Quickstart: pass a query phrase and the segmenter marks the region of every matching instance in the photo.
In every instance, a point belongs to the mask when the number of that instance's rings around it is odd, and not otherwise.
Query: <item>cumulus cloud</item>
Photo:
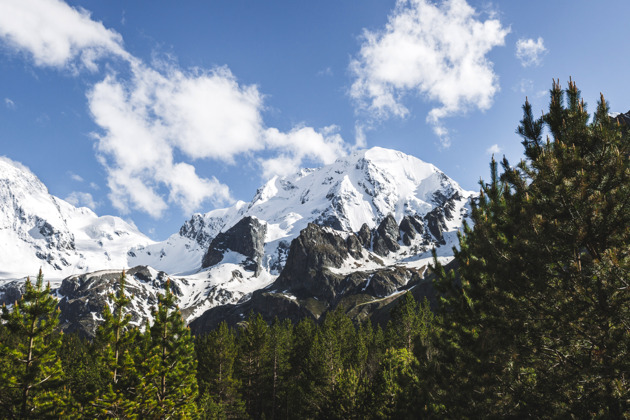
[[[28,52],[37,66],[50,66],[59,68],[68,67],[76,68],[84,67],[92,71],[97,70],[96,60],[106,55],[116,55],[128,59],[129,55],[122,46],[122,37],[116,32],[105,28],[102,23],[92,20],[89,13],[83,9],[76,9],[59,0],[2,0],[0,4],[0,38],[9,46],[17,51]]]
[[[338,127],[330,126],[318,131],[311,127],[297,127],[287,133],[282,132],[275,128],[269,128],[263,133],[265,143],[268,148],[278,151],[278,155],[268,159],[263,159],[259,161],[263,170],[263,177],[267,178],[276,175],[284,176],[297,172],[303,161],[307,159],[325,164],[333,163],[339,157],[347,154],[347,146],[338,132]]]
[[[539,66],[542,62],[542,57],[547,51],[544,45],[543,37],[539,37],[535,42],[534,39],[519,39],[516,44],[516,57],[520,60],[522,67],[535,66]]]
[[[215,178],[206,179],[197,175],[194,165],[184,162],[175,162],[174,155],[176,149],[193,158],[213,157],[230,159],[234,154],[250,149],[258,133],[257,106],[249,89],[240,90],[228,75],[206,74],[187,77],[181,72],[169,78],[147,67],[136,65],[131,83],[126,83],[111,75],[94,86],[88,94],[89,107],[95,121],[104,131],[96,135],[98,153],[108,172],[109,199],[123,213],[133,209],[141,210],[157,218],[168,208],[167,201],[176,204],[189,213],[197,208],[208,198],[222,204],[231,200],[229,189]],[[245,126],[245,117],[235,129],[221,119],[230,119],[229,111],[247,115],[254,114],[253,128]],[[204,97],[204,85],[219,84],[217,96]],[[166,200],[158,190],[165,185],[169,192]],[[201,86],[200,91],[194,90],[191,85]],[[225,108],[221,109],[219,101],[224,101]],[[231,82],[233,91],[225,86]]]
[[[76,207],[81,207],[79,206],[87,207],[94,210],[98,207],[98,203],[95,202],[93,196],[89,193],[76,191],[72,191],[64,200]]]
[[[479,20],[476,11],[464,0],[447,0],[438,6],[427,0],[398,0],[385,28],[377,31],[364,31],[362,44],[358,57],[351,62],[350,69],[356,78],[349,93],[360,109],[379,119],[393,116],[404,117],[410,112],[403,103],[404,97],[410,93],[419,95],[439,104],[429,112],[427,119],[445,147],[449,145],[448,131],[442,123],[443,118],[472,109],[486,110],[491,106],[493,97],[499,90],[498,78],[486,56],[493,47],[504,45],[505,36],[509,33],[509,28],[504,28],[498,19]]]
[[[497,145],[499,144],[495,144],[491,146],[486,150],[487,155],[488,154],[493,155],[498,155],[500,152],[501,154],[501,148]]]
[[[87,93],[89,110],[100,131],[94,134],[98,161],[106,168],[110,200],[123,214],[136,209],[159,219],[172,203],[189,212],[196,210],[207,200],[220,204],[232,201],[229,187],[214,177],[205,178],[198,174],[195,165],[200,160],[213,160],[233,164],[238,156],[251,156],[259,163],[263,176],[284,175],[296,171],[304,161],[326,164],[347,153],[348,148],[334,126],[319,130],[304,126],[298,126],[286,132],[265,125],[263,120],[264,96],[255,85],[241,85],[227,67],[216,67],[210,70],[197,69],[183,70],[172,62],[154,61],[149,65],[125,51],[121,35],[91,19],[87,11],[71,7],[59,0],[0,0],[0,40],[14,49],[29,54],[36,65],[67,69],[74,73],[83,70],[98,71],[97,60],[112,57],[122,58],[126,66],[115,73],[109,69],[103,80],[90,87]],[[75,195],[70,200],[86,200],[86,196]]]
[[[287,133],[265,126],[262,118],[263,96],[255,85],[241,85],[226,66],[207,71],[195,70],[187,72],[175,67],[163,64],[161,72],[140,63],[133,63],[131,80],[123,80],[111,74],[93,87],[88,94],[88,102],[94,121],[102,128],[102,132],[96,135],[98,151],[101,161],[108,171],[109,199],[122,213],[134,209],[141,210],[158,219],[172,202],[188,212],[198,209],[204,201],[210,200],[217,205],[230,202],[232,198],[228,187],[217,179],[200,177],[191,163],[175,161],[175,155],[180,154],[192,160],[212,159],[233,164],[235,156],[263,151],[272,151],[273,157],[258,158],[263,177],[294,173],[306,159],[327,164],[347,152],[345,144],[333,127],[318,131],[310,127],[297,127]],[[168,190],[168,197],[163,197],[159,189],[165,185]]]

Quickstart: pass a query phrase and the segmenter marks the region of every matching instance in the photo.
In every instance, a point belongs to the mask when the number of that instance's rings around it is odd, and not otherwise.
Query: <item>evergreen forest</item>
[[[154,310],[152,323],[140,327],[130,324],[124,272],[111,297],[94,340],[60,332],[56,299],[40,274],[15,304],[1,309],[0,342],[0,418],[245,419],[590,418],[630,418],[630,138],[627,126],[611,116],[603,95],[590,116],[574,82],[564,89],[554,80],[548,110],[537,118],[526,100],[518,130],[525,152],[519,163],[491,160],[489,181],[480,181],[480,197],[472,203],[472,223],[464,227],[453,263],[443,267],[435,256],[431,278],[440,298],[436,308],[408,292],[401,296],[386,325],[353,322],[339,306],[320,319],[276,320],[269,323],[253,312],[236,326],[222,325],[205,335],[193,337],[184,322],[168,283]]]

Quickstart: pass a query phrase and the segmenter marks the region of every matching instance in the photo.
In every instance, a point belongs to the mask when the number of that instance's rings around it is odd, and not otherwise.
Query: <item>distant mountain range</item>
[[[182,312],[195,331],[205,331],[224,319],[235,324],[249,309],[261,312],[267,317],[317,317],[341,303],[357,316],[367,316],[374,307],[421,283],[433,246],[445,261],[451,258],[457,234],[469,212],[469,200],[476,194],[465,190],[434,166],[401,152],[380,148],[357,152],[319,169],[305,169],[290,177],[274,177],[258,190],[250,203],[238,201],[232,207],[194,215],[175,233],[162,243],[153,241],[122,219],[111,216],[98,216],[88,208],[77,208],[49,194],[42,182],[25,167],[7,159],[0,160],[0,280],[0,300],[10,304],[19,296],[24,277],[41,267],[46,279],[52,279],[59,297],[64,328],[92,335],[108,295],[114,289],[122,267],[127,267],[134,319],[140,325],[150,314],[150,309],[167,278],[171,278]]]

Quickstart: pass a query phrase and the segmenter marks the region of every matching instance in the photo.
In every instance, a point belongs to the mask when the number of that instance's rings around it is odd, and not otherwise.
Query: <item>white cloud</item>
[[[183,162],[175,162],[174,155],[176,148],[192,158],[209,157],[231,159],[234,154],[251,149],[259,131],[258,123],[247,129],[244,118],[238,121],[228,119],[234,115],[226,114],[226,110],[237,115],[258,115],[257,105],[248,103],[242,97],[244,93],[235,86],[235,82],[225,75],[212,74],[187,77],[180,72],[170,79],[151,69],[139,65],[134,70],[133,83],[124,83],[110,75],[88,92],[88,102],[95,122],[103,129],[103,133],[97,136],[97,149],[108,172],[109,197],[119,210],[126,212],[132,208],[143,211],[158,219],[168,206],[159,189],[161,185],[169,189],[168,201],[177,204],[187,212],[195,211],[207,198],[219,203],[231,201],[229,189],[215,178],[207,179],[198,176],[193,165]],[[204,85],[218,83],[217,95],[204,96]],[[234,130],[223,119],[237,126]],[[200,86],[200,90],[191,89],[190,85]],[[220,100],[226,108],[220,109]]]
[[[70,172],[68,173],[71,179],[78,182],[83,182],[84,180],[81,176],[72,172]]]
[[[10,98],[4,98],[5,106],[10,109],[14,109],[15,107],[15,103]]]
[[[105,28],[102,23],[92,20],[89,13],[83,9],[76,9],[59,0],[2,0],[0,4],[0,38],[15,50],[29,52],[37,66],[68,67],[76,69],[83,67],[93,71],[98,70],[95,61],[103,56],[112,54],[128,59],[129,55],[122,46],[122,37],[114,31]]]
[[[542,62],[542,57],[547,51],[544,46],[543,37],[539,37],[535,42],[534,39],[519,39],[516,44],[516,57],[520,60],[522,67],[535,66],[539,66]]]
[[[76,191],[72,191],[64,200],[76,207],[84,206],[94,210],[98,207],[98,203],[95,202],[92,195],[89,193]]]
[[[502,149],[497,145],[499,144],[495,144],[491,146],[486,150],[486,153],[492,155],[496,155],[500,154]]]
[[[122,213],[136,208],[158,219],[172,202],[191,213],[209,199],[217,205],[232,201],[228,187],[215,178],[201,178],[191,163],[174,161],[177,152],[193,161],[208,158],[233,164],[235,156],[266,150],[275,154],[270,158],[258,158],[264,177],[294,173],[305,159],[328,164],[347,152],[345,144],[333,127],[317,131],[310,127],[297,127],[287,133],[265,127],[262,119],[263,97],[256,86],[241,86],[227,68],[221,67],[209,72],[196,71],[186,72],[171,66],[166,66],[163,74],[136,62],[132,67],[133,75],[130,83],[111,74],[88,93],[88,102],[95,121],[104,131],[96,135],[98,152],[108,173],[109,198]],[[168,198],[163,197],[159,190],[164,185],[168,190]]]
[[[84,68],[97,72],[96,60],[100,58],[122,57],[127,65],[116,74],[111,71],[87,91],[88,104],[92,117],[101,130],[94,135],[98,160],[106,169],[110,201],[123,213],[138,209],[158,219],[172,203],[190,213],[209,200],[219,205],[232,200],[229,188],[216,178],[199,176],[194,165],[200,159],[211,159],[233,164],[237,156],[248,155],[258,162],[264,177],[293,172],[306,160],[317,163],[330,163],[349,149],[336,129],[329,127],[321,130],[300,126],[286,132],[265,125],[262,117],[264,97],[256,85],[241,85],[227,67],[183,70],[172,61],[155,60],[149,66],[124,50],[122,36],[90,18],[88,11],[73,8],[59,0],[0,0],[0,39],[18,51],[30,53],[36,65],[67,69],[74,73]],[[255,156],[257,152],[266,157]]]
[[[447,0],[439,6],[427,0],[398,0],[385,28],[379,31],[365,31],[359,56],[349,66],[356,79],[349,92],[360,108],[379,118],[386,118],[392,116],[405,117],[409,112],[402,99],[411,92],[440,104],[430,111],[427,117],[445,147],[449,144],[448,131],[441,122],[443,118],[472,109],[486,110],[491,106],[493,97],[499,89],[498,79],[486,55],[493,47],[503,45],[510,28],[504,28],[498,19],[478,20],[477,12],[464,0]]]
[[[90,188],[95,189],[93,190],[98,190],[100,189],[99,185],[94,182],[90,182]]]
[[[330,126],[318,131],[310,127],[297,127],[287,133],[282,132],[275,128],[269,128],[264,133],[264,140],[268,148],[278,151],[278,155],[272,158],[258,160],[263,170],[263,177],[268,178],[274,175],[284,176],[297,172],[303,161],[307,159],[325,164],[333,163],[339,157],[347,154],[347,146],[339,134],[337,126]]]

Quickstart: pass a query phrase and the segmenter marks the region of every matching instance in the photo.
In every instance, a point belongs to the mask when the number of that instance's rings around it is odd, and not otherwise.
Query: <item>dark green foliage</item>
[[[412,354],[417,343],[419,339],[421,344],[427,340],[430,326],[433,324],[434,316],[430,309],[427,299],[419,306],[409,291],[400,299],[400,303],[393,309],[388,327],[388,343],[389,347],[400,348],[406,348],[408,353]]]
[[[224,324],[204,337],[199,337],[193,342],[177,308],[168,283],[165,295],[159,297],[153,325],[147,325],[143,334],[131,326],[128,314],[129,299],[125,292],[125,277],[123,273],[115,294],[110,295],[111,307],[104,310],[103,321],[92,343],[75,335],[61,336],[50,328],[45,331],[43,342],[57,346],[50,349],[57,372],[55,381],[31,394],[29,417],[46,416],[46,410],[57,408],[47,414],[78,418],[182,418],[229,419],[252,418],[279,419],[301,418],[346,419],[380,418],[407,415],[418,398],[413,397],[419,388],[417,358],[404,348],[387,348],[385,337],[394,335],[370,324],[354,325],[341,307],[331,311],[319,326],[311,320],[303,320],[295,326],[287,320],[269,325],[258,315],[251,315],[236,331]],[[415,328],[411,340],[421,344],[423,309],[409,295],[392,317],[404,323],[408,316],[413,316]],[[0,342],[8,349],[19,346],[19,335],[12,334],[12,323],[0,324]],[[11,372],[11,359],[1,358],[0,364],[4,376]],[[1,396],[6,399],[12,395],[4,386]],[[16,400],[7,404],[15,408],[20,395],[14,392]],[[5,417],[20,417],[20,413],[6,412]],[[61,342],[62,352],[54,352]],[[401,342],[408,343],[407,336]]]
[[[266,368],[264,373],[266,385],[265,390],[265,412],[270,412],[272,419],[280,418],[287,414],[286,409],[288,403],[289,393],[289,375],[290,369],[289,358],[292,346],[293,332],[293,325],[288,319],[281,322],[276,318],[268,331],[269,335],[267,353],[265,363]]]
[[[242,383],[242,394],[245,401],[247,412],[253,416],[257,413],[261,413],[264,405],[264,395],[263,391],[266,386],[264,374],[264,363],[269,339],[268,332],[269,327],[260,314],[254,315],[252,312],[246,322],[239,330],[238,344],[239,350],[239,356],[237,360],[237,371]]]
[[[630,165],[630,140],[608,116],[608,107],[602,96],[591,124],[577,88],[572,81],[565,92],[554,81],[549,112],[535,121],[528,103],[524,106],[524,117],[518,131],[524,138],[526,159],[513,168],[504,158],[500,177],[496,162],[492,160],[490,184],[482,184],[481,198],[473,208],[474,229],[467,228],[460,241],[458,280],[437,268],[438,285],[443,293],[444,321],[440,339],[440,361],[442,384],[434,391],[449,416],[535,416],[568,417],[597,416],[617,418],[630,414],[630,327],[630,290],[628,286],[630,263]],[[542,144],[541,127],[547,128],[552,137]]]
[[[0,351],[2,355],[0,375],[0,408],[3,418],[31,418],[62,415],[70,410],[67,392],[62,388],[63,370],[58,354],[62,339],[60,334],[54,332],[59,321],[56,306],[57,301],[51,294],[50,285],[43,287],[43,276],[40,269],[35,285],[27,278],[23,297],[9,309],[3,305],[2,312],[3,331]]]
[[[64,382],[78,406],[78,409],[84,412],[89,411],[90,407],[93,402],[93,397],[101,390],[107,388],[109,381],[109,373],[104,365],[98,362],[97,350],[95,345],[75,334],[64,334],[62,338],[62,344],[59,353],[64,373],[65,378]]]
[[[239,418],[245,415],[244,403],[238,392],[239,383],[234,376],[234,366],[238,351],[235,333],[224,322],[219,325],[219,328],[202,337],[198,337],[195,341],[195,346],[198,363],[197,379],[199,387],[200,413],[204,418],[214,419],[227,418]]]
[[[125,271],[121,275],[117,293],[108,295],[113,304],[113,312],[107,305],[103,310],[103,322],[98,328],[95,343],[97,349],[96,366],[103,370],[107,379],[105,385],[95,393],[95,397],[87,411],[99,416],[119,418],[133,413],[134,407],[135,390],[139,382],[138,376],[133,358],[134,347],[138,333],[137,328],[130,328],[129,323],[132,317],[127,308],[131,300],[125,293]]]
[[[154,324],[144,332],[140,348],[143,352],[138,355],[141,359],[138,367],[139,381],[137,388],[137,395],[133,411],[142,418],[150,419],[169,418],[193,418],[196,412],[197,385],[196,376],[197,362],[195,358],[194,344],[189,329],[185,325],[180,312],[176,304],[176,298],[171,291],[170,280],[166,282],[165,295],[158,295],[158,307],[153,313]]]

